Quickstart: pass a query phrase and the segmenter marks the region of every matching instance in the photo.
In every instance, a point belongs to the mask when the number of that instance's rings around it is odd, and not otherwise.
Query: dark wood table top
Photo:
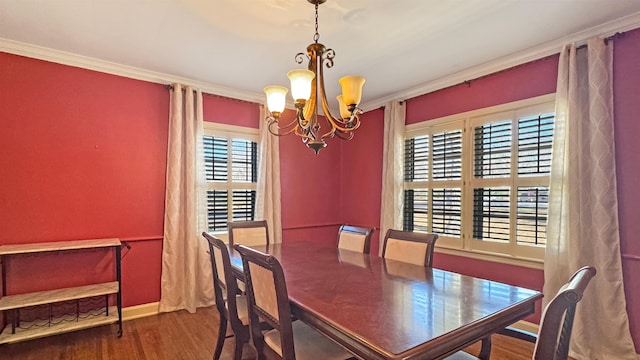
[[[437,269],[418,266],[339,249],[311,242],[290,242],[253,248],[274,255],[283,265],[293,314],[365,359],[438,359],[463,348],[487,335],[505,327],[533,313],[535,301],[543,297],[539,292]],[[242,261],[237,251],[230,250],[231,262],[237,275],[241,277]]]

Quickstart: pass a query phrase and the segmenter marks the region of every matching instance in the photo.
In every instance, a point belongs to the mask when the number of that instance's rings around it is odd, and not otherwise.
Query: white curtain
[[[184,309],[194,313],[196,308],[214,304],[214,295],[212,281],[212,271],[207,253],[208,249],[201,235],[205,213],[200,183],[204,181],[202,147],[203,108],[201,91],[196,91],[194,100],[194,91],[190,86],[183,90],[181,85],[174,84],[171,93],[167,163],[165,207],[164,232],[162,264],[160,312],[166,312]]]
[[[623,285],[618,224],[618,212],[614,144],[612,72],[613,43],[605,44],[604,40],[597,38],[588,41],[587,47],[579,49],[572,45],[564,48],[560,58],[556,98],[556,121],[553,147],[546,251],[544,267],[544,306],[569,278],[571,274],[583,265],[595,266],[598,273],[587,289],[582,300],[578,305],[571,341],[570,356],[578,360],[588,359],[611,360],[637,359],[630,333]]]
[[[403,149],[404,139],[404,132],[406,113],[406,104],[397,100],[393,100],[385,106],[384,115],[384,133],[383,156],[382,183],[381,206],[380,233],[380,246],[388,229],[402,229],[403,193],[403,163],[404,153]],[[379,255],[381,255],[382,245],[379,248]]]
[[[268,224],[269,234],[270,243],[280,243],[282,239],[281,206],[280,170],[279,149],[279,138],[269,133],[267,123],[264,119],[266,118],[265,107],[261,105],[260,110],[259,145],[260,146],[258,163],[259,163],[257,188],[255,218],[266,220]]]

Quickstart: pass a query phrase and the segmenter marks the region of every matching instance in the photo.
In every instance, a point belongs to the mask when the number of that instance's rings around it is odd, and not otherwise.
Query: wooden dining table
[[[257,250],[270,254],[279,260],[284,270],[289,298],[293,315],[332,339],[363,359],[441,359],[534,313],[536,301],[542,298],[542,294],[537,291],[432,268],[424,267],[345,250],[313,242],[295,241],[265,246],[252,246]],[[230,249],[231,264],[237,277],[243,278],[241,257],[237,251]]]

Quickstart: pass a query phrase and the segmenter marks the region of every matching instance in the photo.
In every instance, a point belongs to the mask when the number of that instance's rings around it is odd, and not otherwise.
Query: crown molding
[[[263,103],[264,99],[264,94],[245,91],[177,76],[138,68],[53,49],[6,39],[0,37],[0,51],[75,67],[92,70],[109,74],[155,83],[166,84],[177,83],[199,89],[206,93],[218,95],[258,103]]]
[[[372,101],[365,103],[360,106],[365,112],[385,106],[391,100],[407,100],[431,92],[455,85],[500,71],[548,56],[559,53],[564,45],[573,43],[577,45],[581,45],[594,36],[607,37],[619,32],[629,31],[640,27],[640,11],[612,21],[536,46],[493,61],[452,74]]]

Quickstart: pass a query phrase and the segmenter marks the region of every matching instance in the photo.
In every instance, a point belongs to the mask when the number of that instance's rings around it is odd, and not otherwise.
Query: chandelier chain
[[[318,8],[319,6],[317,1],[315,4],[315,27],[314,42],[317,43],[318,43],[319,38],[318,23]]]

